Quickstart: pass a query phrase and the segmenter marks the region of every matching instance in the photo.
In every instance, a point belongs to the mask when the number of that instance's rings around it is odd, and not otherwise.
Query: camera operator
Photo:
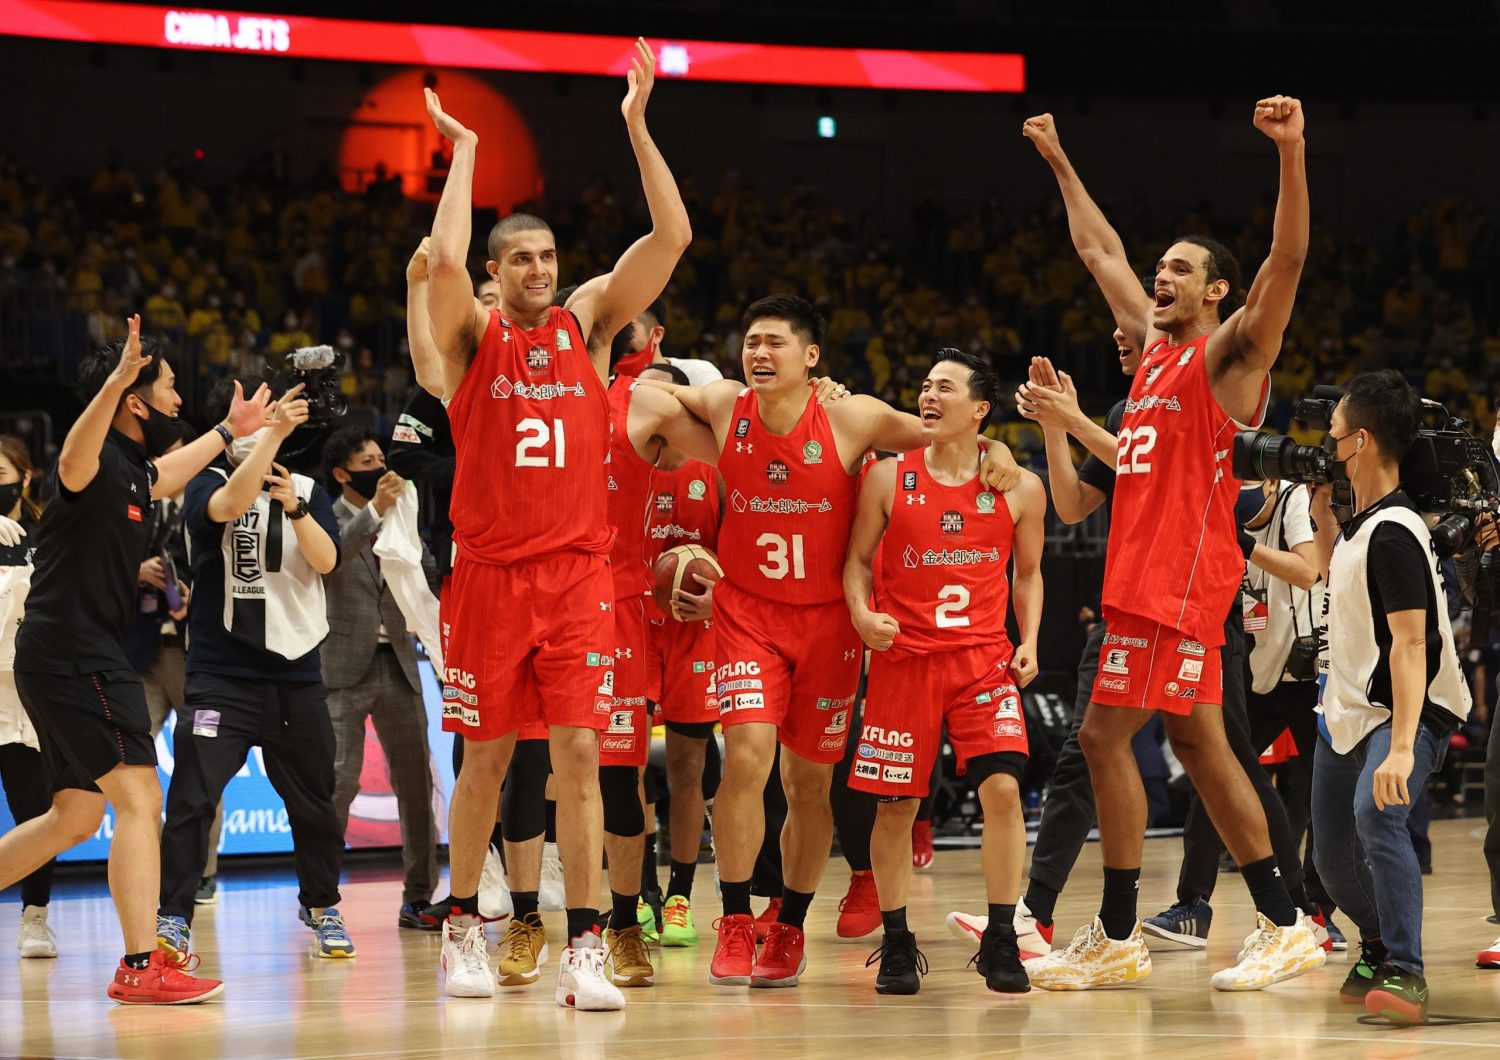
[[[178,711],[174,737],[175,762],[163,828],[158,944],[165,950],[185,951],[215,805],[254,745],[261,745],[267,778],[285,803],[293,839],[301,918],[316,935],[315,952],[322,957],[352,957],[355,949],[336,907],[344,837],[334,805],[334,739],[317,648],[329,632],[323,580],[339,563],[339,528],[328,494],[312,480],[272,462],[283,443],[310,415],[300,384],[284,392],[267,428],[241,440],[188,484],[183,508],[196,591],[190,615],[184,706]]]
[[[1320,566],[1325,572],[1326,651],[1320,661],[1323,681],[1321,735],[1314,764],[1313,807],[1316,864],[1324,885],[1361,931],[1361,953],[1340,994],[1397,1023],[1412,1024],[1425,1021],[1428,995],[1421,953],[1422,883],[1419,865],[1407,831],[1407,816],[1445,754],[1452,733],[1469,713],[1470,695],[1459,665],[1431,534],[1416,506],[1401,488],[1399,464],[1417,435],[1421,414],[1420,398],[1398,372],[1366,372],[1351,380],[1333,411],[1328,442],[1352,486],[1354,514],[1339,534],[1328,484],[1313,489],[1311,506]]]

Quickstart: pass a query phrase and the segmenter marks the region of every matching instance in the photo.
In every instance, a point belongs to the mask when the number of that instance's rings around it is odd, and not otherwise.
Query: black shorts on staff
[[[121,764],[156,766],[157,757],[143,685],[138,675],[128,669],[108,670],[82,674],[61,674],[17,669],[15,673],[19,696],[37,733],[51,792],[70,788],[99,793],[96,781]]]

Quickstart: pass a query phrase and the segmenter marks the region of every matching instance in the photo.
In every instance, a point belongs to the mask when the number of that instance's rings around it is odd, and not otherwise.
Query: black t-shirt
[[[1429,686],[1439,671],[1443,648],[1438,622],[1438,606],[1446,606],[1446,600],[1437,600],[1430,571],[1435,561],[1431,552],[1406,526],[1387,522],[1374,528],[1367,550],[1367,582],[1379,660],[1372,677],[1368,701],[1388,705],[1394,704],[1389,658],[1393,637],[1386,617],[1391,613],[1416,610],[1426,611],[1426,682]],[[1379,511],[1395,508],[1418,510],[1404,491],[1397,490],[1354,517],[1344,529],[1345,537],[1351,536]],[[1423,707],[1422,720],[1441,733],[1456,729],[1460,721],[1449,711],[1428,702]]]
[[[125,641],[135,615],[139,569],[145,554],[153,518],[151,491],[158,476],[142,445],[111,429],[100,452],[99,467],[92,481],[81,492],[70,492],[52,470],[53,501],[45,508],[36,533],[35,569],[16,645],[16,670],[76,674],[129,669]]]
[[[447,413],[440,400],[418,387],[398,419],[387,455],[391,470],[417,484],[420,488],[422,521],[429,527],[429,543],[440,574],[448,574],[452,570],[451,551],[452,525],[449,510],[456,459],[456,452]]]
[[[1104,493],[1104,505],[1111,504],[1116,475],[1115,470],[1090,453],[1078,470],[1078,478],[1083,482],[1098,489]],[[1118,435],[1125,410],[1125,401],[1121,400],[1112,407],[1106,415],[1105,427],[1112,435]]]
[[[232,475],[233,468],[222,456],[192,479],[185,490],[183,516],[193,562],[194,590],[188,617],[189,636],[186,673],[204,672],[232,676],[294,682],[321,680],[320,654],[316,646],[299,658],[291,661],[231,635],[224,626],[225,576],[222,546],[224,524],[211,521],[206,511],[209,498],[227,481],[213,467]],[[328,494],[321,486],[314,486],[308,505],[309,518],[316,520],[338,546],[340,539],[339,527]],[[283,548],[295,547],[295,536],[283,542]]]

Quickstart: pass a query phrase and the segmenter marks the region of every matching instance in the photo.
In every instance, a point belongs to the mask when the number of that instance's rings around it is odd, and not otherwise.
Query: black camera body
[[[321,345],[299,348],[286,355],[281,381],[283,392],[300,383],[305,386],[300,396],[307,400],[309,409],[308,427],[325,427],[347,413],[347,400],[338,385],[343,355],[331,346]]]

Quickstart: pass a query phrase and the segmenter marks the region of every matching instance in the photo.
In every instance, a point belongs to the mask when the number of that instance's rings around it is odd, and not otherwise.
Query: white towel
[[[418,499],[415,487],[409,483],[382,520],[373,550],[381,564],[381,573],[407,623],[407,627],[422,642],[440,680],[444,672],[441,650],[438,598],[430,590],[422,564],[423,549],[417,526]]]
[[[0,566],[0,745],[19,743],[39,750],[37,737],[16,691],[14,676],[14,643],[16,632],[22,617],[33,571],[30,565]]]

